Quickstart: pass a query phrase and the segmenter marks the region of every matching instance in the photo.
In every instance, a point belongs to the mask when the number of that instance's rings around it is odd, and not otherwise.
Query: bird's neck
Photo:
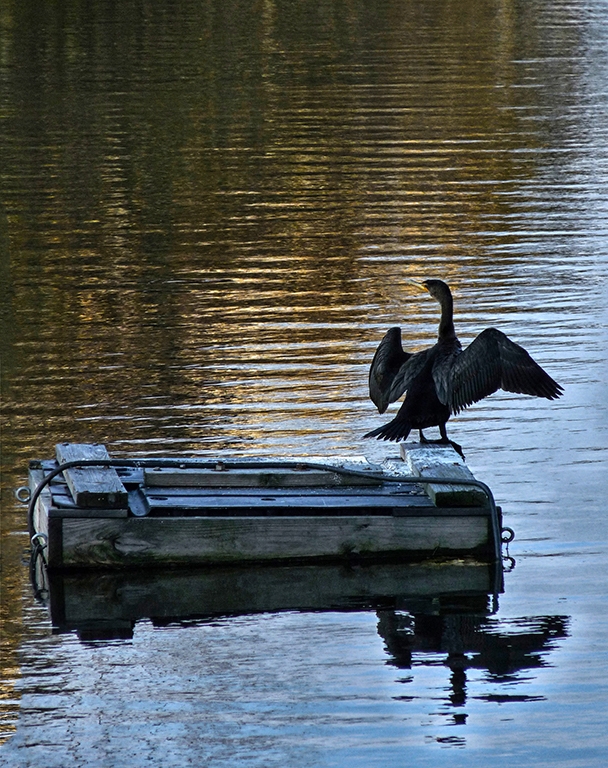
[[[455,330],[453,320],[453,301],[451,295],[448,295],[443,298],[441,302],[441,318],[439,326],[438,335],[440,340],[452,340],[456,338]]]

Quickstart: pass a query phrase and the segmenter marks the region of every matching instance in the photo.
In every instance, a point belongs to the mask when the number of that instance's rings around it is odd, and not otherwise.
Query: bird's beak
[[[426,292],[428,291],[427,287],[423,282],[419,281],[409,278],[407,278],[407,282],[413,285],[419,289],[421,291]]]

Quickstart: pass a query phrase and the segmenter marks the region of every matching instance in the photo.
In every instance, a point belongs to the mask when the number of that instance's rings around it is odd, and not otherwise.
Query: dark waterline
[[[3,765],[324,766],[486,765],[496,757],[539,766],[602,766],[605,761],[608,693],[604,473],[607,448],[607,143],[608,43],[602,2],[461,3],[265,2],[61,2],[41,5],[27,0],[0,10],[0,334],[2,417],[0,761]],[[417,349],[434,339],[438,317],[435,302],[408,289],[407,278],[441,277],[455,290],[457,328],[464,344],[485,327],[496,325],[524,346],[567,390],[558,404],[499,393],[452,420],[450,430],[477,476],[490,485],[516,535],[509,552],[516,562],[497,598],[482,588],[484,575],[459,563],[432,592],[428,575],[409,569],[391,575],[337,570],[216,574],[217,590],[197,575],[62,583],[69,610],[129,604],[135,618],[113,617],[110,628],[69,620],[52,630],[48,609],[35,600],[24,560],[26,517],[12,490],[24,482],[28,459],[50,457],[59,441],[104,442],[114,455],[272,456],[397,455],[395,446],[360,439],[383,421],[367,398],[366,377],[373,350],[388,326],[401,324],[406,345]],[[466,576],[480,588],[464,596],[452,587]],[[213,615],[201,615],[200,592],[212,594]]]

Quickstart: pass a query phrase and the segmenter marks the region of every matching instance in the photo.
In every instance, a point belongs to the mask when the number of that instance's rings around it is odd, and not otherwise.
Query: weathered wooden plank
[[[306,509],[324,511],[326,515],[345,510],[377,509],[379,513],[390,514],[395,507],[421,507],[432,512],[434,508],[428,497],[389,495],[347,495],[277,494],[273,495],[233,494],[205,494],[198,495],[171,493],[148,493],[147,499],[151,509],[201,509],[201,515],[212,511],[225,510],[228,515],[241,509],[254,513],[257,509],[267,514],[269,510],[293,510],[295,515]]]
[[[411,476],[428,477],[438,477],[470,479],[475,479],[473,475],[457,453],[451,446],[426,443],[414,444],[400,444],[401,455]],[[475,486],[469,486],[444,484],[427,484],[426,488],[429,496],[438,507],[447,506],[459,506],[466,507],[485,506],[488,502],[486,495],[481,489]]]
[[[32,519],[33,529],[29,532],[32,536],[35,532],[41,533],[48,537],[48,511],[52,506],[52,498],[50,490],[47,485],[42,491],[35,505]],[[29,468],[28,483],[32,495],[37,487],[44,479],[46,473],[32,463]]]
[[[233,488],[201,487],[196,486],[190,487],[181,486],[177,487],[158,486],[142,489],[146,496],[153,498],[165,497],[169,499],[178,497],[185,498],[200,499],[202,504],[206,503],[204,499],[223,498],[245,498],[254,500],[267,499],[287,499],[320,498],[327,499],[329,504],[333,500],[344,500],[347,504],[349,499],[356,503],[356,499],[373,498],[409,498],[415,501],[428,502],[428,497],[419,484],[413,485],[396,482],[386,484],[373,489],[365,486],[357,487],[319,487],[307,489],[291,488],[274,488],[270,489],[237,487]]]
[[[52,505],[48,511],[49,517],[75,517],[88,518],[93,517],[110,518],[127,517],[128,513],[128,508],[105,508],[79,507],[75,505],[65,483],[58,486],[52,482],[50,487],[52,499]]]
[[[47,485],[39,495],[34,508],[32,523],[33,529],[30,533],[40,533],[46,536],[47,546],[44,555],[49,568],[61,568],[63,564],[63,533],[62,520],[52,519],[53,503],[52,495]],[[48,473],[43,470],[30,466],[29,477],[29,486],[33,493]]]
[[[53,519],[52,493],[47,485],[40,494],[34,506],[31,534],[40,533],[47,537],[47,547],[45,551],[46,562],[50,568],[61,568],[63,564],[63,547],[62,520]],[[42,469],[38,469],[33,463],[30,467],[29,474],[29,486],[32,494],[48,473]]]
[[[280,488],[379,485],[380,481],[374,477],[348,476],[329,471],[310,469],[284,469],[276,467],[263,468],[231,468],[219,461],[216,469],[183,468],[145,468],[144,473],[145,485],[149,487],[161,486],[166,487],[223,487],[227,488],[244,487],[276,489]]]
[[[198,488],[165,488],[139,489],[129,493],[131,511],[138,516],[153,515],[209,515],[222,516],[245,515],[252,516],[281,515],[285,516],[298,515],[420,515],[461,514],[464,510],[467,514],[488,515],[488,508],[437,508],[422,490],[410,491],[411,486],[395,483],[371,493],[369,489],[312,489],[307,493],[297,492],[292,489],[275,489],[271,491],[234,489]],[[138,505],[142,507],[140,511],[136,511]]]
[[[462,516],[455,517],[284,517],[218,518],[214,517],[150,518],[63,520],[63,561],[66,566],[118,565],[133,566],[160,564],[174,565],[287,560],[306,558],[346,558],[350,556],[375,556],[392,553],[468,552],[488,550],[488,521],[485,516]]]
[[[128,504],[127,493],[115,469],[111,467],[85,467],[68,469],[63,473],[75,503],[78,507],[126,509]],[[56,445],[56,451],[57,461],[61,464],[77,460],[106,459],[110,458],[105,446],[101,445],[61,443]]]
[[[88,508],[53,506],[48,509],[48,518],[75,518],[79,519],[100,518],[126,518],[128,515],[128,509],[96,508]]]

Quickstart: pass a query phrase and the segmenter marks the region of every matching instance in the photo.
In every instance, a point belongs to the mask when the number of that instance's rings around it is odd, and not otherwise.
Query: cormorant
[[[532,358],[525,349],[513,342],[502,332],[494,328],[487,328],[463,351],[455,332],[453,321],[453,299],[448,285],[441,280],[429,279],[422,282],[410,281],[423,290],[427,290],[442,306],[437,342],[434,346],[416,353],[404,352],[401,341],[401,329],[397,327],[390,328],[378,346],[371,365],[369,377],[370,396],[381,414],[405,393],[407,394],[395,419],[363,436],[393,441],[405,440],[412,429],[419,429],[421,442],[428,442],[421,431],[425,428],[438,426],[442,438],[437,442],[450,444],[462,455],[460,446],[447,438],[446,424],[450,416],[500,389],[508,391],[553,399],[559,398],[563,390]]]

